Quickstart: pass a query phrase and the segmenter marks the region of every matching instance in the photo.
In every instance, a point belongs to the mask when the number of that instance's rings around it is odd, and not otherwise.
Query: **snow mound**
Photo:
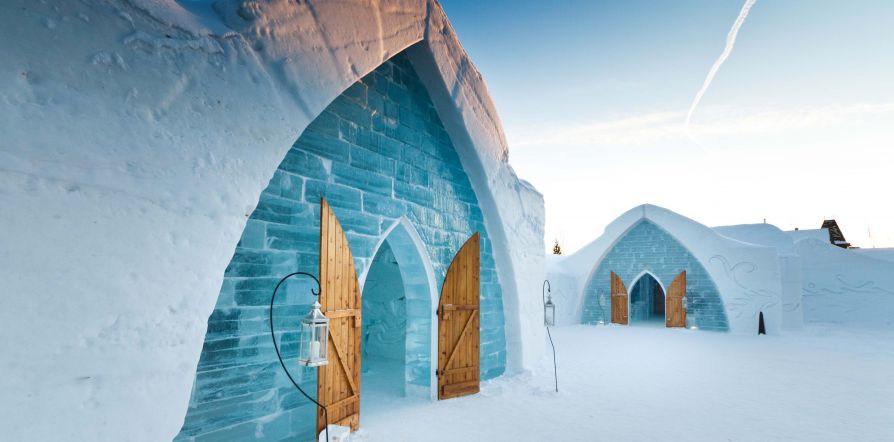
[[[825,241],[813,239],[803,239],[795,243],[796,247],[802,258],[803,296],[805,322],[810,323],[839,324],[847,327],[866,328],[894,328],[894,263],[874,258],[832,245]]]

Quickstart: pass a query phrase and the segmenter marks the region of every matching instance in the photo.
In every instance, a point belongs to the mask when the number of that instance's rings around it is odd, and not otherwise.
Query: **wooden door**
[[[683,303],[686,292],[686,273],[684,270],[675,278],[668,288],[666,295],[666,327],[685,327],[686,323],[686,313]]]
[[[328,364],[318,368],[317,399],[328,410],[328,423],[351,427],[353,431],[359,429],[361,354],[361,301],[357,276],[352,255],[345,235],[329,204],[321,198],[320,253],[321,310],[330,321],[328,352]],[[326,427],[322,410],[317,411],[317,434]]]
[[[611,322],[624,325],[628,325],[628,296],[626,287],[620,277],[615,273],[611,271]]]
[[[454,258],[447,272],[442,289],[438,310],[438,400],[473,394],[479,392],[480,374],[479,356],[480,338],[480,235],[476,232],[462,247]]]

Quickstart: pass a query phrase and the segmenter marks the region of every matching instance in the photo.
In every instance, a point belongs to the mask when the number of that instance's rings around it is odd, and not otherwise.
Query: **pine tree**
[[[558,240],[556,238],[553,249],[553,254],[556,255],[561,255],[562,253],[561,247]]]

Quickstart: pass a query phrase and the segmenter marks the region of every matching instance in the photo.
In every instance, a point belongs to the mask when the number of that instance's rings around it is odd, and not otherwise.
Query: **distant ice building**
[[[845,249],[850,247],[851,245],[845,238],[836,220],[832,219],[828,219],[823,221],[821,228],[828,230],[831,243],[837,246]]]
[[[642,205],[629,210],[607,226],[603,235],[574,254],[552,262],[550,276],[564,281],[560,285],[578,295],[565,300],[573,312],[566,320],[595,324],[615,324],[634,325],[649,324],[707,330],[741,332],[756,332],[761,313],[769,333],[778,333],[785,322],[795,326],[800,312],[800,296],[796,257],[791,240],[775,227],[767,225],[734,226],[712,229],[673,212],[653,205]]]
[[[862,327],[894,327],[894,254],[888,249],[877,250],[845,249],[830,240],[829,228],[785,232],[767,223],[715,227],[711,228],[666,209],[651,205],[642,205],[629,210],[607,226],[601,236],[572,255],[548,257],[548,275],[553,284],[560,323],[649,325],[756,334],[761,313],[768,333],[800,328],[804,323],[847,324]]]
[[[756,333],[762,312],[768,333],[778,333],[785,322],[792,326],[800,325],[800,283],[797,258],[792,241],[780,230],[767,224],[736,226],[713,229],[666,209],[647,204],[629,210],[607,226],[601,236],[573,255],[551,260],[550,277],[566,290],[576,294],[564,300],[571,312],[563,320],[591,324],[658,325],[706,330]]]

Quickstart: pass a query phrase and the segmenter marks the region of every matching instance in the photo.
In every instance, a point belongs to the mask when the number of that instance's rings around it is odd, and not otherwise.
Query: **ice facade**
[[[385,229],[404,218],[419,235],[433,271],[437,294],[451,260],[467,238],[475,232],[481,232],[481,379],[494,378],[505,371],[506,355],[502,293],[483,216],[470,181],[429,97],[407,56],[401,52],[347,89],[310,124],[284,158],[251,215],[225,276],[219,298],[210,319],[185,422],[176,440],[313,439],[314,409],[287,381],[272,350],[266,318],[271,291],[280,277],[296,269],[318,273],[319,197],[327,198],[344,228],[360,275],[370,265]],[[276,325],[287,365],[299,375],[304,389],[315,394],[315,372],[301,372],[295,363],[298,321],[310,304],[309,281],[291,281],[277,300]],[[431,311],[408,305],[408,331],[421,326],[418,315],[431,315]],[[408,372],[418,371],[430,362],[418,357],[408,365]]]
[[[635,225],[610,248],[588,280],[584,290],[583,323],[611,323],[611,280],[610,274],[613,270],[624,282],[629,290],[643,272],[650,272],[666,288],[681,271],[686,270],[687,326],[707,330],[728,331],[727,318],[718,289],[706,270],[685,246],[657,225],[647,220],[642,220]]]

